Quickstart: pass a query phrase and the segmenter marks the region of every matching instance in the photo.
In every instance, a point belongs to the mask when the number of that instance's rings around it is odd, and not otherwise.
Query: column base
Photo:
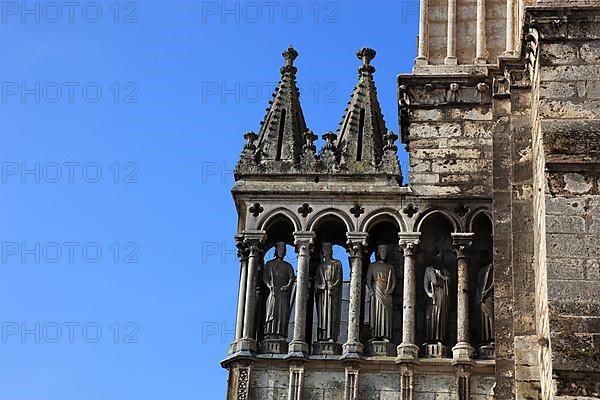
[[[231,343],[230,343],[228,351],[228,355],[229,355],[233,354],[237,352],[239,340],[236,340]]]
[[[256,352],[257,350],[257,344],[256,340],[252,339],[249,339],[243,338],[236,342],[237,344],[236,352],[247,351],[252,352]]]
[[[479,350],[480,357],[483,359],[494,359],[495,357],[495,343],[491,343],[480,347]]]
[[[324,341],[320,341],[318,342],[314,342],[312,346],[313,351],[312,352],[313,355],[340,355],[342,351],[342,346],[336,342]]]
[[[465,342],[459,342],[452,348],[453,358],[454,360],[465,361],[470,361],[474,353],[474,349],[469,343]]]
[[[259,349],[260,353],[267,354],[286,354],[288,351],[288,344],[286,339],[280,338],[268,338],[260,341]]]
[[[356,354],[360,355],[363,353],[364,347],[362,343],[358,342],[348,342],[343,345],[343,353],[346,354]]]
[[[488,63],[487,60],[488,59],[482,58],[475,58],[473,61],[474,64],[484,64],[484,65]]]
[[[429,61],[428,58],[424,57],[417,57],[414,62],[416,66],[424,66],[429,65]]]
[[[393,356],[395,348],[393,344],[388,340],[370,340],[367,345],[366,351],[366,355],[371,356]]]
[[[456,57],[446,57],[444,61],[445,65],[458,65],[458,61]]]
[[[299,355],[302,354],[302,355],[309,354],[309,350],[310,350],[309,346],[306,342],[300,341],[294,341],[293,339],[293,341],[289,343],[288,349],[289,353],[295,353]]]
[[[419,352],[419,348],[415,344],[405,343],[401,343],[397,348],[397,357],[396,361],[410,361],[418,359]]]
[[[438,343],[427,343],[424,345],[426,354],[427,357],[432,358],[443,358],[447,357],[448,350],[447,347],[440,342],[436,342]]]

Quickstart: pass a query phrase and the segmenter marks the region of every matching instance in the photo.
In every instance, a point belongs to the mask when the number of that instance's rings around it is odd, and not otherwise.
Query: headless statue
[[[429,299],[426,310],[426,335],[428,343],[443,343],[447,338],[447,328],[449,313],[449,294],[450,275],[448,271],[443,268],[442,258],[442,254],[438,253],[435,260],[435,264],[426,268],[424,278],[424,286],[425,292]]]

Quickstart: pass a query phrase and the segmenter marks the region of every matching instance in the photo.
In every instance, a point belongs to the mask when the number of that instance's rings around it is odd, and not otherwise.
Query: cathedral
[[[317,137],[306,124],[296,81],[298,52],[291,47],[284,51],[280,79],[257,134],[249,130],[235,173],[236,182],[232,191],[238,214],[236,234],[240,271],[235,337],[222,364],[228,371],[227,400],[591,399],[600,397],[600,0],[420,0],[418,49],[412,73],[397,76],[399,133],[387,129],[376,90],[376,51],[367,47],[357,51],[357,82],[337,130],[322,134],[324,145],[317,149]],[[407,171],[400,169],[397,145],[406,145],[411,163]]]

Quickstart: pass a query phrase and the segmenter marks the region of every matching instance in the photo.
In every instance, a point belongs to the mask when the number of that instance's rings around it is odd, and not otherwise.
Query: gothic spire
[[[299,53],[291,46],[282,53],[286,63],[281,69],[281,79],[274,92],[258,135],[256,154],[258,162],[269,161],[284,161],[295,163],[299,161],[303,146],[306,141],[303,136],[307,129],[299,98],[300,94],[296,81],[297,68],[293,64]]]
[[[377,96],[377,91],[373,77],[375,69],[371,64],[376,55],[375,49],[363,48],[357,52],[357,57],[363,62],[359,69],[359,81],[352,94],[343,118],[338,129],[338,137],[337,148],[339,153],[341,166],[343,169],[369,172],[379,168],[383,160],[387,165],[391,160],[391,165],[382,167],[387,172],[400,173],[396,154],[391,157],[384,157],[384,153],[394,150],[389,145],[389,136]]]

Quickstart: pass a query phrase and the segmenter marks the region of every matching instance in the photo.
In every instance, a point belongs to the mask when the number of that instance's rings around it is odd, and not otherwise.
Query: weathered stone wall
[[[540,98],[542,93],[539,67],[529,76],[533,78],[531,110],[532,118],[532,148],[533,180],[533,198],[534,210],[533,214],[534,236],[535,303],[536,327],[537,336],[535,349],[539,351],[537,359],[538,369],[539,388],[542,399],[551,399],[553,394],[552,379],[552,355],[550,349],[550,326],[548,304],[548,286],[546,262],[547,257],[546,234],[546,212],[545,191],[546,179],[545,174],[546,160],[543,143],[543,134],[540,128]],[[536,56],[539,64],[539,45]]]
[[[342,363],[334,367],[313,362],[306,366],[303,378],[304,383],[303,394],[303,400],[344,400],[345,386],[345,371]],[[289,382],[289,370],[285,368],[288,363],[283,362],[253,368],[251,383],[251,398],[263,400],[288,400]],[[371,369],[359,372],[359,400],[398,400],[401,388],[399,368],[396,372],[387,367],[382,371]],[[451,372],[437,372],[432,371],[425,373],[416,373],[414,379],[414,387],[413,398],[427,400],[458,400],[455,374]],[[493,377],[474,374],[471,378],[469,400],[491,400],[494,383]]]
[[[535,211],[545,214],[545,239],[546,264],[550,336],[553,372],[557,379],[557,395],[600,396],[600,181],[600,106],[600,38],[599,7],[582,11],[572,10],[538,11],[533,14],[540,21],[539,30],[541,38],[539,46],[539,140],[543,153],[538,157],[545,160],[545,171],[538,167],[536,174],[543,175],[545,204]],[[578,2],[579,6],[590,2]]]
[[[487,58],[489,64],[497,64],[497,57],[505,53],[506,48],[507,2],[506,0],[486,0],[486,31],[486,43],[488,55]],[[515,6],[512,12],[516,15],[518,10]],[[518,33],[518,29],[514,31]]]
[[[428,27],[429,39],[429,63],[439,65],[443,64],[447,53],[447,11],[448,9],[447,0],[437,0],[429,3]]]
[[[512,154],[511,149],[512,133],[510,121],[511,103],[509,96],[494,100],[494,115],[496,120],[493,129],[493,208],[494,230],[494,262],[496,357],[496,399],[503,400],[514,399],[515,388],[514,379],[515,372],[513,323],[514,315],[513,287],[512,236],[512,210],[511,206],[512,190],[511,186],[512,168]]]
[[[509,78],[511,85],[508,91],[496,83],[493,105],[494,123],[493,134],[493,182],[496,304],[497,374],[496,398],[551,398],[555,394],[562,396],[600,396],[600,294],[598,283],[600,279],[600,185],[600,101],[596,88],[600,85],[600,27],[598,23],[599,8],[536,8],[529,11],[529,20],[534,20],[527,45],[532,68],[524,74],[521,66],[506,59],[495,82]]]
[[[493,141],[493,179],[495,298],[497,383],[496,398],[501,399],[524,398],[536,398],[540,388],[540,376],[538,358],[539,345],[536,334],[537,315],[533,306],[536,302],[534,260],[535,248],[533,183],[531,107],[532,99],[530,82],[520,67],[508,69],[512,71],[510,93],[506,91],[496,92],[493,105],[494,118]],[[496,79],[505,78],[503,74]]]
[[[474,196],[491,197],[492,177],[492,126],[491,91],[485,77],[450,80],[427,79],[404,76],[400,78],[400,84],[405,85],[411,106],[411,123],[409,129],[408,146],[410,153],[410,185],[416,195],[445,197],[450,196]]]
[[[458,64],[473,64],[476,57],[477,15],[477,0],[457,0],[456,23],[456,55]],[[486,0],[485,15],[485,31],[488,63],[493,64],[497,62],[497,57],[503,54],[506,49],[506,15],[507,11],[506,0]],[[429,63],[433,65],[444,65],[447,52],[448,2],[448,0],[430,0],[429,7],[428,23],[429,29]],[[514,12],[516,21],[519,8],[515,5]]]

